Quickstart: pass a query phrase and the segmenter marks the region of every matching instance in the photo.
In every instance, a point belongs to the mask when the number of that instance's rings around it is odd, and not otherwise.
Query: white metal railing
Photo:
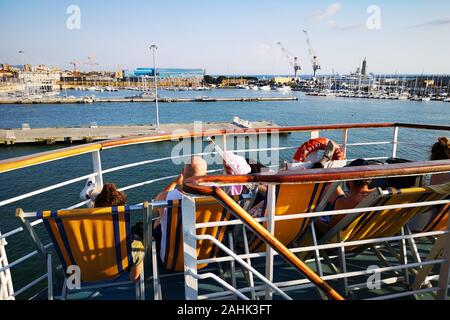
[[[77,156],[92,153],[93,173],[77,177],[26,193],[7,199],[0,201],[0,208],[25,199],[54,190],[59,189],[74,183],[85,180],[89,177],[94,176],[99,187],[103,185],[103,174],[105,174],[139,166],[165,161],[169,161],[175,159],[172,157],[166,157],[141,161],[105,169],[102,168],[101,150],[80,152]],[[347,142],[349,128],[337,129],[342,131],[342,142],[341,146],[346,154],[348,147],[364,146],[383,145],[393,144],[391,156],[395,158],[398,144],[415,145],[414,143],[398,142],[398,127],[394,127],[394,136],[392,141],[376,141],[353,143]],[[122,190],[127,190],[140,187],[176,177],[172,175],[163,177],[152,179],[119,188]],[[288,147],[245,149],[231,150],[236,153],[257,152],[263,151],[291,150],[297,147]],[[34,251],[9,263],[5,266],[0,270],[7,270],[33,257],[36,253]],[[6,241],[6,238],[15,236],[24,230],[21,226],[0,235],[0,241]],[[28,284],[24,287],[16,291],[15,296],[32,287],[47,277],[44,274]],[[67,208],[72,209],[83,206],[89,201],[82,201]],[[311,138],[320,136],[318,130],[310,130]],[[252,258],[256,254],[249,254],[244,258]],[[42,222],[42,220],[37,220],[32,223],[36,225]],[[385,159],[388,157],[375,157],[370,159]],[[296,216],[290,218],[302,218],[302,213]],[[175,158],[184,158],[192,155],[184,155]],[[107,150],[118,146],[112,146],[103,148]],[[62,156],[58,161],[72,156]],[[284,217],[275,217],[274,221],[280,219],[284,219]],[[211,153],[199,153],[196,155],[205,155]],[[46,163],[54,160],[47,160],[39,163]],[[236,220],[229,223],[232,224],[237,224]],[[156,140],[151,142],[164,141],[162,140]],[[222,136],[225,140],[226,133]],[[126,146],[133,145],[128,143]],[[417,146],[423,146],[418,143]],[[261,221],[265,221],[263,217]],[[260,255],[257,253],[255,257]],[[328,216],[331,213],[327,212]]]

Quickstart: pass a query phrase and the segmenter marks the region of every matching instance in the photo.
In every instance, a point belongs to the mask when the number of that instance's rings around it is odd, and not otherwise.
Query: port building
[[[158,84],[162,86],[184,86],[188,87],[193,86],[199,86],[202,82],[204,78],[205,73],[205,69],[194,69],[172,68],[156,68],[156,71],[158,79]],[[133,70],[125,70],[124,75],[124,80],[134,82],[138,81],[144,78],[151,79],[155,74],[155,68],[140,67]]]

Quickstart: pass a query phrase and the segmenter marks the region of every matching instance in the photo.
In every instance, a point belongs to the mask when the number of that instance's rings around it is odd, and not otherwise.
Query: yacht
[[[291,87],[289,86],[280,86],[282,87],[278,87],[277,86],[276,91],[283,92],[289,92],[291,91]]]

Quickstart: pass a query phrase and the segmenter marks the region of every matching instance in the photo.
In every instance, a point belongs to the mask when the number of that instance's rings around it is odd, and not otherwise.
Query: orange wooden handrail
[[[328,169],[307,169],[299,171],[281,171],[276,174],[233,175],[214,175],[197,177],[185,185],[186,191],[196,194],[209,194],[211,191],[209,186],[203,184],[238,184],[261,183],[299,183],[326,182],[348,180],[355,180],[371,178],[416,175],[431,173],[450,172],[450,160],[436,160],[432,161],[413,162],[384,165],[372,165],[360,167],[326,168]]]

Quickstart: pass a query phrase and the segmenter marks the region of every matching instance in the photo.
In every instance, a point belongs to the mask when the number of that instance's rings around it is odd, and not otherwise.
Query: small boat
[[[249,88],[256,91],[260,89],[259,88],[257,85],[251,85]]]
[[[283,86],[276,88],[276,91],[283,92],[289,92],[291,91],[291,87],[289,86]]]
[[[270,85],[265,85],[258,88],[262,91],[270,91],[271,89]]]
[[[155,99],[155,94],[152,92],[144,92],[137,94],[133,96],[125,97],[125,99]]]

